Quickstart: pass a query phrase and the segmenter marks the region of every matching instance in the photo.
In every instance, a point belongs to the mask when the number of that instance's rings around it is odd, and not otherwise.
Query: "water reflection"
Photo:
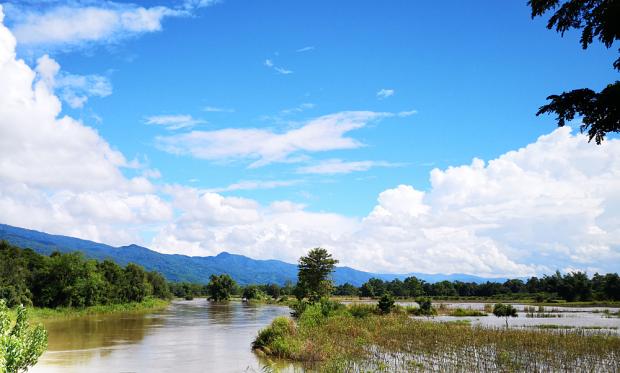
[[[269,324],[274,317],[288,314],[288,308],[279,306],[254,306],[238,302],[222,303],[210,303],[201,298],[193,301],[174,302],[167,310],[147,315],[134,314],[95,316],[76,319],[45,322],[49,333],[49,348],[31,372],[203,372],[220,372],[261,371],[261,364],[249,347],[259,329]]]

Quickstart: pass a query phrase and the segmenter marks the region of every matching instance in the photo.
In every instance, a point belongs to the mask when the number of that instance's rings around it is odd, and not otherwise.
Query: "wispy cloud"
[[[315,108],[316,106],[315,104],[311,103],[303,103],[295,107],[281,110],[280,113],[282,115],[286,115],[298,113],[311,109]]]
[[[296,52],[301,53],[311,51],[315,49],[315,47],[313,46],[307,46],[296,50]]]
[[[340,159],[327,159],[316,164],[299,168],[296,172],[303,174],[345,174],[353,172],[366,171],[372,168],[379,167],[400,167],[404,165],[403,163],[394,163],[383,161],[344,161]]]
[[[187,133],[169,136],[161,136],[156,138],[157,147],[165,151],[176,154],[188,154],[201,159],[220,161],[241,160],[254,160],[249,167],[258,167],[277,162],[294,162],[302,160],[307,153],[320,152],[342,149],[352,149],[364,146],[360,141],[346,135],[351,131],[364,127],[368,122],[394,114],[366,111],[349,111],[323,116],[309,121],[297,128],[291,129],[285,132],[276,132],[272,130],[261,128],[234,128],[209,131],[194,131]]]
[[[94,44],[110,44],[146,33],[156,32],[162,30],[162,23],[165,18],[176,17],[187,17],[192,15],[194,10],[213,4],[217,1],[199,0],[189,0],[176,7],[158,6],[144,7],[129,3],[106,1],[75,1],[67,2],[51,0],[34,5],[30,3],[11,2],[7,3],[7,16],[13,23],[13,31],[20,44],[27,47],[33,47],[44,46],[46,50],[55,49],[72,49]]]
[[[263,64],[267,67],[274,70],[275,71],[280,74],[284,75],[288,75],[293,73],[293,71],[280,66],[276,66],[273,61],[274,60],[268,59],[266,59]]]
[[[399,117],[408,117],[416,114],[419,112],[416,110],[410,110],[406,111],[401,111],[396,114]]]
[[[293,186],[298,184],[302,182],[303,180],[294,179],[296,180],[243,180],[236,183],[231,184],[225,187],[217,188],[207,189],[208,192],[213,192],[217,193],[233,191],[246,190],[272,189],[276,188]]]
[[[146,124],[153,125],[160,125],[164,127],[169,130],[175,130],[193,127],[198,124],[206,123],[206,121],[200,119],[196,119],[189,115],[183,114],[178,115],[158,115],[147,117],[145,120]]]
[[[236,110],[229,108],[225,108],[213,106],[207,106],[203,108],[203,111],[208,112],[212,112],[231,113],[235,111]]]
[[[384,99],[393,96],[395,93],[395,91],[396,90],[383,88],[376,93],[376,96],[380,99]]]

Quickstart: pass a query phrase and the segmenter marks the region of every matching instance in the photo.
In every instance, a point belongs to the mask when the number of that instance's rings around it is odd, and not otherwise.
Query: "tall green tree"
[[[329,296],[333,289],[333,282],[330,276],[339,260],[334,259],[325,249],[319,247],[310,250],[306,256],[302,256],[299,260],[298,267],[298,284],[304,291],[305,295],[312,301],[317,301],[323,297]]]
[[[547,29],[554,29],[562,35],[573,28],[581,30],[581,46],[585,50],[596,38],[609,49],[620,37],[620,2],[613,0],[531,0],[527,2],[531,9],[532,19],[548,12],[553,12],[547,23]],[[558,125],[563,126],[577,115],[582,117],[581,132],[588,132],[589,140],[595,139],[596,144],[600,144],[608,133],[615,132],[620,132],[620,80],[609,84],[599,92],[586,88],[577,89],[559,94],[550,95],[547,99],[551,102],[539,108],[537,115],[555,113],[557,117]],[[620,72],[620,57],[613,64],[614,68]]]
[[[210,275],[210,281],[207,286],[207,290],[209,299],[217,302],[222,301],[228,300],[234,291],[237,286],[234,280],[227,274],[223,274],[219,275]]]

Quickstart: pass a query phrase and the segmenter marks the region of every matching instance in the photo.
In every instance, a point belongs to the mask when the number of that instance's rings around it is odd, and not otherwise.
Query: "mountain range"
[[[148,270],[160,272],[170,281],[186,281],[200,283],[207,283],[211,274],[227,273],[241,285],[275,283],[281,285],[288,281],[295,282],[297,277],[297,265],[277,260],[260,260],[226,252],[222,252],[215,256],[202,257],[160,253],[138,245],[133,245],[118,247],[72,237],[57,235],[6,225],[0,223],[0,239],[22,248],[30,248],[39,253],[48,255],[55,251],[66,252],[81,251],[86,257],[99,260],[110,259],[121,265],[136,263]],[[384,280],[403,279],[413,276],[431,283],[446,280],[452,281],[456,280],[479,283],[488,281],[503,282],[507,278],[487,278],[464,274],[430,274],[418,273],[396,274],[380,274],[361,271],[348,267],[337,267],[332,275],[336,285],[347,283],[359,286],[372,277]]]

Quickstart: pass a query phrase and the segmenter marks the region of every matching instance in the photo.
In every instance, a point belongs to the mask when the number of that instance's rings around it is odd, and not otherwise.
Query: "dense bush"
[[[4,299],[10,308],[20,304],[54,308],[59,307],[84,307],[105,304],[113,304],[142,301],[147,297],[169,298],[171,293],[166,281],[159,273],[146,271],[138,265],[129,264],[124,268],[109,260],[100,262],[86,259],[80,252],[68,253],[53,252],[50,256],[40,255],[29,249],[20,249],[1,240],[0,245],[0,299]]]

